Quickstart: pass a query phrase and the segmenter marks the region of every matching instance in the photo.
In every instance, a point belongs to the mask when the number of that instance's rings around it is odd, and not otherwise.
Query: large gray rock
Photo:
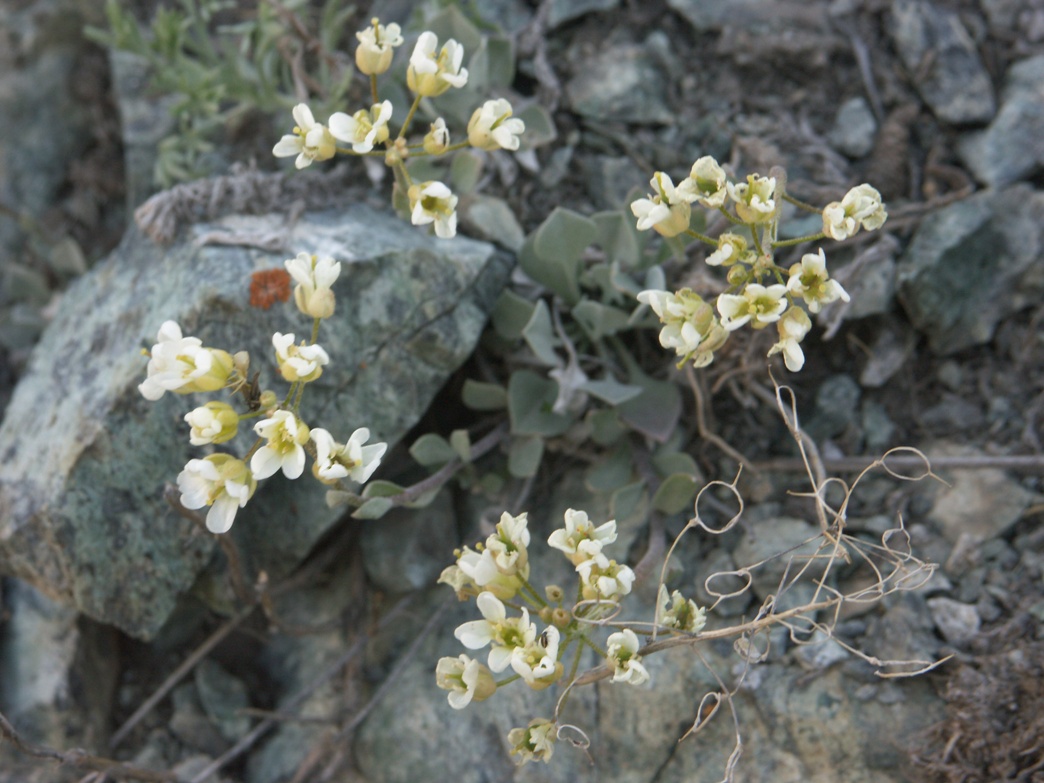
[[[189,445],[182,415],[211,394],[188,399],[173,394],[150,404],[136,390],[146,371],[141,346],[152,344],[161,322],[172,318],[209,346],[248,351],[265,387],[286,391],[275,370],[271,336],[276,330],[306,335],[310,326],[291,301],[263,311],[248,305],[251,274],[281,265],[286,256],[238,246],[198,246],[192,239],[220,228],[255,235],[273,231],[282,217],[230,217],[219,225],[197,226],[187,240],[164,251],[133,231],[114,254],[69,289],[13,397],[0,432],[0,571],[19,575],[53,598],[142,638],[153,636],[208,558],[214,541],[169,509],[162,498],[164,484],[172,482],[187,460],[205,453]],[[462,239],[439,241],[385,214],[356,205],[340,212],[305,215],[287,243],[295,250],[333,255],[344,263],[336,286],[337,312],[320,330],[320,342],[331,355],[331,364],[305,394],[302,415],[311,426],[324,426],[342,441],[358,426],[370,427],[373,439],[395,443],[418,419],[448,375],[469,355],[510,267],[488,244]],[[279,475],[263,483],[251,503],[240,513],[233,531],[251,564],[277,578],[296,564],[343,511],[327,509],[324,488],[308,476],[291,483]],[[246,426],[228,451],[244,455],[254,438]]]
[[[919,76],[915,85],[921,96],[939,119],[951,123],[983,122],[992,118],[995,110],[995,99],[991,80],[979,57],[975,44],[957,14],[922,0],[894,0],[891,10],[893,22],[892,36],[901,59],[908,72]]]
[[[998,321],[1024,307],[1037,304],[1044,293],[1044,267],[1038,262],[1044,249],[1044,194],[1026,185],[1017,185],[1005,190],[981,192],[926,217],[899,263],[898,296],[915,327],[927,335],[933,352],[945,356],[967,347],[990,341]]]
[[[1000,111],[986,130],[964,136],[958,146],[960,157],[979,181],[991,186],[1004,186],[1026,177],[1044,164],[1044,54],[1016,62],[1007,73]]]

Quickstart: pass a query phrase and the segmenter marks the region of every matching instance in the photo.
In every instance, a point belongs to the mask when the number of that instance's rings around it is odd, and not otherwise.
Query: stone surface
[[[1044,249],[1044,194],[1022,184],[999,191],[980,192],[926,217],[899,262],[898,296],[915,327],[927,335],[932,350],[939,355],[949,355],[963,348],[989,342],[999,321],[1024,307],[1037,304],[1044,293],[1044,266],[1038,262]]]
[[[0,431],[0,570],[21,576],[54,598],[139,637],[153,636],[208,558],[214,542],[168,508],[162,497],[164,483],[173,482],[186,460],[204,453],[188,444],[182,416],[198,402],[172,394],[150,404],[136,390],[146,370],[140,347],[152,344],[161,322],[172,318],[209,346],[248,350],[266,388],[286,389],[276,373],[270,339],[274,331],[305,333],[309,325],[291,301],[266,311],[248,306],[252,272],[281,266],[286,256],[238,246],[197,246],[193,239],[218,228],[256,235],[281,224],[282,217],[230,217],[218,225],[198,226],[184,243],[161,250],[133,231],[111,257],[71,287],[15,393]],[[336,287],[337,314],[322,325],[320,341],[331,355],[331,364],[305,395],[302,416],[314,426],[324,426],[343,440],[358,426],[370,427],[373,438],[393,444],[416,422],[443,381],[469,355],[508,272],[508,263],[487,244],[464,239],[440,241],[387,215],[357,205],[342,212],[310,214],[301,219],[289,241],[294,250],[330,254],[345,263]],[[293,566],[344,511],[327,509],[324,488],[309,478],[291,483],[279,475],[261,485],[251,504],[239,515],[233,532],[251,564],[277,578]],[[252,432],[243,431],[230,450],[243,455],[253,442]]]
[[[548,23],[552,29],[591,12],[610,11],[617,8],[620,0],[553,0],[548,18]]]
[[[977,635],[981,626],[981,620],[975,606],[962,603],[946,597],[935,597],[927,600],[927,604],[931,613],[932,619],[936,627],[945,639],[952,644],[963,644],[969,641]]]
[[[939,119],[954,124],[989,121],[995,112],[995,96],[989,75],[981,61],[974,42],[957,14],[923,0],[894,0],[891,7],[892,36],[901,59],[908,72],[916,76],[915,85],[921,96]]]
[[[958,145],[958,152],[962,160],[980,182],[988,186],[1001,187],[1025,178],[1044,165],[1044,54],[1016,62],[1007,72],[1000,110],[985,130],[963,136]]]
[[[815,408],[805,427],[806,431],[816,440],[831,438],[839,435],[856,422],[858,417],[858,408],[862,391],[858,382],[848,374],[836,374],[825,379],[816,393]]]
[[[619,121],[636,124],[666,124],[672,121],[674,114],[668,105],[663,87],[665,79],[645,48],[637,45],[626,44],[604,49],[581,65],[576,74],[566,85],[566,93],[571,108],[579,114],[596,120]]]
[[[861,158],[868,154],[873,148],[877,127],[877,122],[866,100],[861,97],[855,97],[844,102],[839,109],[833,126],[828,135],[828,139],[835,148],[852,158]]]

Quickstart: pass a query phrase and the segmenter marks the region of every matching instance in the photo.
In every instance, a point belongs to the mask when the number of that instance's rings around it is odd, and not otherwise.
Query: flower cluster
[[[541,595],[530,581],[528,514],[503,514],[494,531],[482,543],[456,551],[456,562],[444,570],[438,581],[452,586],[461,600],[474,598],[482,619],[465,622],[455,630],[455,637],[470,651],[490,649],[483,663],[465,654],[440,659],[436,667],[436,685],[449,692],[447,701],[455,710],[490,697],[500,688],[518,679],[534,690],[543,690],[561,681],[567,667],[562,663],[571,647],[573,677],[581,654],[587,647],[599,651],[612,673],[612,681],[641,686],[650,676],[642,662],[640,636],[627,626],[608,634],[603,652],[593,635],[605,625],[603,608],[617,611],[620,600],[630,592],[636,576],[632,569],[609,558],[604,550],[618,538],[614,519],[597,525],[585,511],[570,509],[564,513],[564,525],[550,534],[547,545],[565,555],[577,574],[577,602],[571,606],[564,603],[566,591],[556,585],[548,585]],[[541,717],[508,733],[511,752],[523,762],[551,759],[558,730],[556,722]],[[698,634],[705,622],[705,611],[676,591],[669,600],[663,587],[656,622],[662,630]]]
[[[238,509],[244,507],[256,490],[257,482],[280,472],[291,480],[303,475],[307,453],[314,457],[313,474],[327,485],[347,479],[364,484],[377,467],[387,447],[383,442],[364,446],[370,435],[367,428],[356,429],[345,444],[336,443],[328,430],[310,427],[298,414],[304,386],[320,377],[330,357],[314,340],[297,342],[294,334],[275,333],[271,339],[279,372],[292,386],[281,405],[273,391],[257,391],[249,376],[250,359],[245,351],[233,355],[223,350],[203,346],[199,338],[183,336],[179,324],[169,320],[161,326],[147,366],[147,377],[138,387],[144,398],[155,402],[168,391],[183,394],[227,389],[244,394],[249,410],[241,415],[227,402],[210,401],[184,415],[190,427],[190,443],[196,447],[226,443],[237,435],[241,421],[260,416],[253,429],[258,438],[243,460],[222,452],[189,461],[177,479],[183,507],[190,509],[209,507],[205,525],[213,533],[226,533],[231,527]],[[297,282],[293,298],[299,310],[314,319],[312,334],[317,334],[320,320],[332,316],[336,305],[332,288],[341,271],[338,261],[302,253],[285,262],[286,272]]]
[[[694,163],[688,176],[676,185],[665,172],[656,172],[650,183],[654,193],[630,204],[639,230],[653,229],[667,238],[685,234],[714,247],[706,258],[707,265],[725,267],[730,288],[711,305],[687,287],[678,291],[647,290],[637,294],[638,301],[651,307],[663,325],[659,335],[661,345],[680,356],[679,366],[690,361],[698,368],[709,364],[730,333],[748,324],[756,331],[775,324],[779,338],[767,355],[782,353],[788,370],[799,371],[805,362],[801,342],[812,326],[808,314],[817,314],[825,305],[838,300],[849,301],[849,295],[837,281],[829,278],[824,250],[806,254],[788,269],[778,266],[773,256],[778,248],[826,238],[844,240],[859,231],[879,229],[887,217],[879,192],[866,183],[851,189],[840,202],[835,202],[822,209],[823,227],[819,234],[777,242],[778,226],[784,201],[809,210],[820,211],[790,197],[785,191],[785,178],[752,174],[740,182],[731,181],[722,167],[711,157],[703,156]],[[732,227],[714,239],[690,229],[692,203],[718,211],[727,218]]]
[[[416,226],[432,225],[438,238],[450,238],[456,235],[458,198],[445,183],[437,180],[414,182],[405,164],[409,157],[440,155],[469,146],[479,150],[518,150],[525,123],[515,116],[510,102],[502,98],[488,100],[474,110],[467,127],[467,140],[452,145],[444,118],[437,117],[419,144],[407,143],[407,133],[422,99],[435,97],[467,85],[469,74],[464,62],[464,47],[454,39],[447,40],[440,48],[436,33],[425,31],[419,36],[410,57],[406,73],[407,85],[415,98],[395,136],[390,126],[394,108],[390,100],[378,101],[377,77],[390,69],[395,49],[405,42],[397,24],[384,25],[375,17],[369,27],[357,33],[356,65],[361,73],[369,77],[373,103],[350,114],[334,112],[325,125],[317,122],[308,106],[302,102],[293,108],[294,128],[274,145],[273,154],[277,157],[294,157],[296,169],[305,168],[314,162],[328,160],[338,154],[383,156],[385,163],[395,171],[397,187],[408,200],[410,220]],[[351,148],[338,146],[339,141]]]

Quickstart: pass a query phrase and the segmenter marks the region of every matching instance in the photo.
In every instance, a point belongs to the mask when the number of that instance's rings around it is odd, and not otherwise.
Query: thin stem
[[[376,74],[370,74],[370,80],[371,94],[373,105],[377,105],[379,102],[378,94],[377,79]]]
[[[786,240],[774,241],[771,246],[774,249],[792,246],[808,242],[814,242],[826,238],[826,234],[820,231],[819,233]]]
[[[807,211],[815,213],[822,213],[822,209],[816,207],[793,197],[787,193],[783,193],[782,198],[789,203]]]
[[[686,229],[685,233],[690,236],[706,244],[717,247],[718,242],[710,237],[690,229]]]
[[[421,101],[421,95],[416,95],[407,115],[401,127],[397,139],[405,139],[409,127]]]

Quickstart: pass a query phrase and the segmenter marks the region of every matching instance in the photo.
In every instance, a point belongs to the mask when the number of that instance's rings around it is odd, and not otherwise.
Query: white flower
[[[173,321],[166,321],[161,326],[147,366],[147,378],[138,387],[143,396],[151,402],[160,399],[166,391],[174,391],[180,394],[215,391],[224,387],[234,369],[234,358],[225,351],[204,347],[199,339],[194,337],[183,337],[179,325]]]
[[[463,575],[478,587],[491,593],[501,600],[509,600],[516,595],[529,575],[529,566],[527,557],[519,566],[517,559],[508,572],[500,571],[494,550],[487,548],[477,551],[465,546],[458,557],[457,566]]]
[[[781,340],[772,346],[767,355],[771,356],[782,351],[787,369],[793,372],[801,371],[804,363],[804,355],[800,345],[801,341],[811,328],[811,321],[808,315],[799,307],[793,306],[785,312],[776,326]]]
[[[694,162],[688,178],[679,184],[679,189],[684,189],[687,195],[705,207],[715,209],[723,205],[727,196],[727,177],[724,171],[715,159],[710,156],[703,156]]]
[[[377,468],[387,448],[387,443],[380,442],[366,446],[362,445],[369,439],[370,433],[367,428],[359,428],[354,431],[346,444],[338,444],[327,430],[320,428],[315,428],[310,431],[310,436],[316,446],[316,459],[313,465],[313,473],[317,479],[325,483],[333,483],[341,479],[348,478],[360,484],[365,483]]]
[[[488,661],[489,668],[496,673],[504,671],[511,663],[512,656],[516,648],[524,648],[536,639],[536,628],[530,623],[527,609],[523,607],[521,616],[516,618],[507,618],[504,604],[490,592],[484,591],[476,598],[476,604],[484,619],[463,623],[454,632],[455,636],[466,648],[476,650],[491,645]]]
[[[631,203],[631,211],[637,219],[637,230],[647,230],[651,228],[666,237],[676,236],[688,229],[691,215],[691,208],[685,192],[679,192],[668,175],[663,172],[656,172],[650,183],[654,191],[649,197],[638,199]]]
[[[599,552],[576,565],[576,570],[580,577],[582,595],[585,600],[617,600],[631,591],[635,578],[633,570],[627,566],[618,564],[615,560],[609,560],[603,553]]]
[[[296,104],[292,111],[296,124],[292,134],[284,135],[273,149],[273,154],[277,157],[297,156],[295,163],[296,168],[301,169],[306,167],[314,161],[320,161],[332,158],[336,152],[336,142],[328,129],[323,125],[316,122],[307,104]]]
[[[302,252],[295,257],[284,262],[286,268],[297,284],[294,291],[295,302],[301,312],[314,318],[328,318],[333,314],[335,307],[335,298],[331,288],[341,272],[341,263],[328,256],[320,257]]]
[[[640,646],[636,634],[631,630],[626,628],[621,631],[611,634],[607,640],[607,661],[614,668],[613,682],[624,682],[634,685],[640,685],[649,680],[649,673],[641,663],[641,657],[637,653]]]
[[[691,289],[685,288],[674,294],[666,291],[650,290],[640,292],[637,297],[639,301],[650,306],[664,325],[659,334],[660,345],[673,351],[685,361],[691,359],[696,367],[702,367],[712,363],[714,354],[727,340],[728,334],[714,314],[713,308]]]
[[[840,202],[832,202],[823,209],[823,232],[829,237],[840,241],[857,233],[861,227],[867,230],[875,230],[885,223],[887,216],[879,191],[865,183],[850,189]]]
[[[411,204],[411,222],[415,225],[425,225],[434,223],[436,235],[441,238],[451,238],[456,235],[457,216],[455,210],[458,199],[444,183],[437,181],[428,181],[418,185],[414,185],[409,188],[409,197]]]
[[[729,266],[739,261],[747,251],[748,244],[744,237],[727,231],[719,237],[717,249],[706,258],[706,264],[713,266],[725,265]]]
[[[255,423],[254,430],[261,437],[267,439],[267,443],[256,451],[251,459],[250,465],[255,478],[264,479],[281,470],[288,479],[297,479],[303,472],[305,461],[305,453],[303,445],[309,438],[309,428],[290,411],[276,410],[268,418]]]
[[[763,328],[769,324],[778,321],[787,304],[784,298],[787,290],[784,285],[776,284],[767,287],[756,283],[749,283],[739,295],[720,294],[717,301],[717,308],[721,316],[721,326],[728,331],[732,331],[751,321],[754,329]]]
[[[237,434],[239,416],[229,404],[218,401],[211,401],[202,406],[196,408],[185,415],[184,420],[191,426],[190,443],[196,446],[224,443],[232,439]]]
[[[450,144],[450,134],[443,118],[439,116],[430,126],[429,132],[425,136],[423,140],[423,148],[425,152],[431,155],[435,155],[442,154]]]
[[[400,46],[403,42],[399,24],[392,23],[385,26],[380,24],[378,18],[372,18],[370,27],[355,33],[360,45],[356,48],[355,61],[360,72],[367,75],[378,75],[388,70],[392,60],[394,47]]]
[[[426,31],[420,35],[413,51],[407,71],[407,82],[409,89],[421,96],[431,97],[440,95],[452,87],[462,88],[467,82],[468,70],[461,67],[464,53],[461,45],[452,39],[448,40],[437,55],[438,39],[434,32]]]
[[[516,517],[504,512],[496,527],[496,532],[487,538],[484,552],[489,552],[498,571],[506,575],[513,575],[525,570],[528,576],[528,556],[527,549],[530,539],[530,534],[527,527],[527,513],[524,512]]]
[[[495,692],[497,687],[488,668],[465,654],[456,657],[443,657],[438,661],[436,669],[436,683],[439,688],[450,691],[448,698],[450,706],[455,709],[462,709],[473,701],[483,701]]]
[[[530,686],[540,690],[554,682],[565,668],[558,661],[558,655],[560,639],[560,631],[554,626],[550,626],[524,647],[516,647],[512,652],[510,663],[512,669]]]
[[[819,249],[817,254],[804,254],[800,262],[791,266],[787,286],[788,292],[802,297],[811,313],[818,313],[823,305],[840,299],[845,302],[850,301],[850,296],[837,281],[828,279],[824,250]]]
[[[360,154],[370,152],[376,144],[383,143],[390,135],[388,124],[392,114],[392,102],[386,99],[383,103],[373,105],[369,110],[363,109],[350,116],[342,112],[337,112],[330,117],[329,128],[332,135],[339,140],[352,144],[353,151]]]
[[[295,337],[293,333],[284,334],[277,332],[273,335],[272,342],[276,352],[278,365],[280,373],[284,379],[290,382],[310,382],[316,380],[322,373],[322,368],[329,363],[329,356],[322,347],[317,344],[308,345],[303,342],[299,345],[294,344]]]
[[[738,217],[745,222],[757,224],[769,221],[775,213],[776,205],[774,195],[776,184],[775,178],[765,177],[758,175],[748,175],[746,183],[728,183],[726,187],[729,195],[733,199]]]
[[[468,138],[471,145],[479,149],[490,150],[501,148],[513,151],[518,149],[520,144],[519,136],[525,131],[524,121],[512,117],[512,108],[510,102],[505,99],[488,100],[472,113],[468,126]]]
[[[665,585],[661,584],[658,595],[657,621],[660,625],[680,631],[691,633],[698,633],[706,625],[706,612],[704,608],[698,607],[694,601],[685,599],[679,591],[675,590],[669,596]]]
[[[589,519],[586,512],[567,508],[564,514],[565,527],[553,531],[548,540],[548,545],[563,552],[575,566],[599,553],[604,545],[614,542],[617,536],[615,520],[610,520],[596,527]]]
[[[244,462],[226,454],[215,454],[202,459],[190,459],[176,481],[181,494],[180,501],[187,510],[211,506],[206,518],[206,527],[213,533],[225,533],[231,528],[238,508],[244,507],[256,488],[256,480]]]
[[[508,742],[511,747],[510,754],[519,756],[519,765],[534,761],[548,762],[553,754],[555,740],[557,736],[556,724],[548,719],[538,718],[531,721],[526,728],[517,727],[510,730],[507,737]]]

